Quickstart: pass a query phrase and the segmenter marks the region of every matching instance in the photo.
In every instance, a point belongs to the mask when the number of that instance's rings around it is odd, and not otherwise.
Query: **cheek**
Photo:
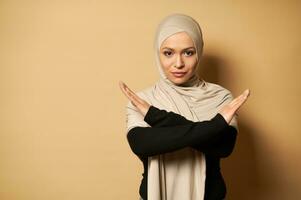
[[[194,71],[197,66],[197,60],[198,59],[194,58],[188,61],[188,65],[191,71]]]
[[[172,64],[171,59],[161,58],[160,60],[162,68],[163,68],[163,70],[167,72],[171,68]]]

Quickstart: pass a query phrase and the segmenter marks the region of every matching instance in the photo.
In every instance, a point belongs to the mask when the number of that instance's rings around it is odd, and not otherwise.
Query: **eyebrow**
[[[162,50],[165,49],[173,50],[173,48],[165,47],[163,47]],[[186,50],[191,48],[195,49],[195,47],[191,46],[193,47],[188,47],[183,50]]]

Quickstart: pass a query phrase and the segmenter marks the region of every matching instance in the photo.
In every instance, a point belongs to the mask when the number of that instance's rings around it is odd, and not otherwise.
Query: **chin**
[[[184,84],[189,80],[190,74],[186,74],[186,76],[180,77],[175,77],[171,74],[168,74],[167,79],[176,85],[180,85]]]
[[[183,84],[188,80],[184,79],[174,79],[170,80],[170,81],[177,85],[182,85]]]

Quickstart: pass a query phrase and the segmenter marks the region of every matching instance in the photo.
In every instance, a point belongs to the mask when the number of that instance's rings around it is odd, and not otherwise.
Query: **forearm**
[[[228,126],[227,122],[224,119],[219,113],[215,117],[207,121],[197,122],[181,125],[170,127],[136,127],[131,129],[128,133],[127,137],[132,150],[135,154],[140,155],[152,156],[155,155],[170,152],[194,145],[210,143],[217,140],[221,131]]]
[[[147,113],[144,118],[144,121],[148,123],[150,126],[155,127],[168,127],[182,125],[190,124],[195,123],[192,121],[187,119],[181,115],[173,112],[167,112],[166,110],[155,108],[157,107],[151,106],[150,107]]]
[[[224,129],[221,133],[221,137],[216,141],[208,145],[204,144],[202,145],[198,144],[196,145],[192,145],[191,147],[201,152],[203,152],[206,154],[216,157],[224,158],[229,156],[233,151],[236,142],[237,134],[237,129],[232,126],[228,126],[228,127]]]
[[[197,150],[216,157],[226,157],[230,155],[233,151],[236,140],[237,135],[237,131],[235,127],[229,125],[221,131],[218,137],[214,140],[209,141],[209,140],[205,143],[201,140],[196,144],[190,146]],[[195,122],[188,120],[182,116],[173,112],[168,112],[164,110],[161,110],[153,106],[151,106],[149,111],[145,117],[144,120],[153,127],[167,127],[188,124],[192,124]]]

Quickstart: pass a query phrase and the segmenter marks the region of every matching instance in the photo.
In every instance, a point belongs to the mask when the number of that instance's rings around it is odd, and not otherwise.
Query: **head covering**
[[[184,31],[190,36],[194,43],[197,55],[197,67],[198,69],[203,49],[203,44],[202,33],[199,24],[191,17],[184,14],[176,13],[164,18],[158,26],[154,42],[155,59],[160,75],[160,79],[152,86],[136,93],[150,104],[158,108],[177,113],[192,121],[200,121],[209,120],[217,114],[224,105],[230,102],[233,98],[230,91],[216,84],[207,82],[199,77],[196,69],[193,76],[183,85],[176,85],[166,78],[159,60],[160,47],[165,39],[176,33]],[[204,154],[189,147],[172,152],[148,157],[148,180],[147,184],[148,196],[148,200],[199,200],[204,198],[206,171],[206,162]],[[127,132],[132,128],[138,126],[149,127],[144,118],[129,101],[127,105]],[[237,123],[234,117],[230,125],[237,127]]]

